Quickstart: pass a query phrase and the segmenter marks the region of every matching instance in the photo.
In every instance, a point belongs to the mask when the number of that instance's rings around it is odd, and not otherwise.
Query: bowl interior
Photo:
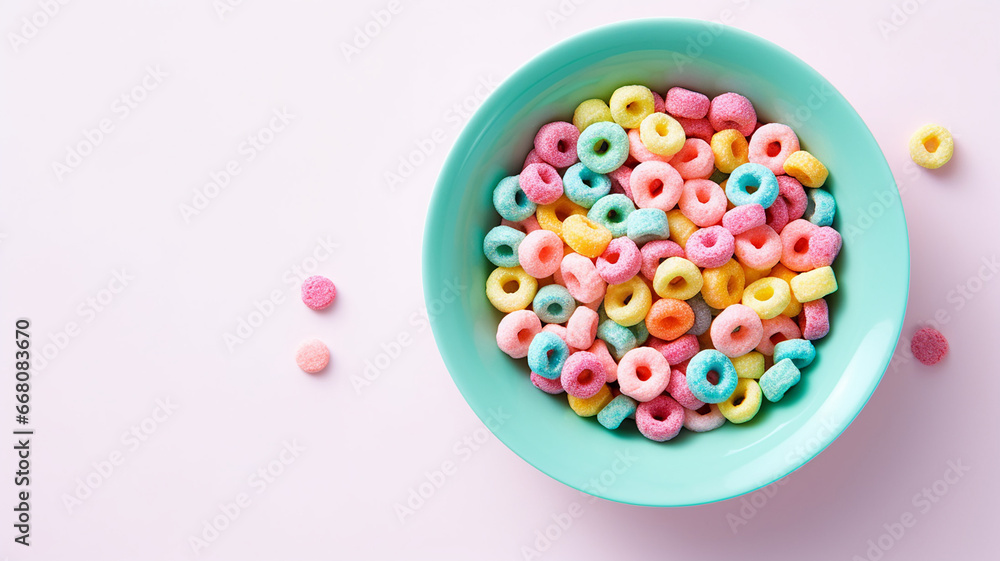
[[[732,28],[690,20],[642,20],[603,27],[561,43],[532,60],[504,82],[474,115],[452,149],[437,183],[426,225],[424,245],[424,289],[435,338],[453,379],[472,408],[507,446],[541,471],[570,486],[607,499],[634,504],[664,506],[699,504],[733,497],[771,483],[802,465],[836,438],[864,406],[884,372],[900,332],[908,288],[909,255],[905,222],[894,179],[874,138],[852,107],[824,78],[799,59],[770,42]],[[569,120],[578,102],[595,97],[607,100],[616,87],[644,83],[662,95],[669,86],[683,86],[712,95],[735,90],[752,100],[762,122],[781,121],[794,127],[804,148],[816,154],[831,170],[827,187],[839,204],[835,226],[843,233],[845,245],[835,266],[840,288],[830,299],[832,331],[818,343],[818,359],[803,372],[802,381],[777,404],[766,402],[754,420],[699,435],[686,431],[666,444],[643,439],[630,419],[617,431],[605,430],[594,418],[582,419],[569,410],[565,394],[552,397],[532,387],[525,360],[513,361],[497,348],[494,335],[501,316],[484,296],[485,279],[494,267],[482,255],[484,233],[500,222],[491,202],[492,189],[501,178],[518,173],[539,126],[553,120]]]

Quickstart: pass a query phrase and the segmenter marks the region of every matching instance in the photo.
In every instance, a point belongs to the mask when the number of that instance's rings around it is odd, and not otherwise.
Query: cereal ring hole
[[[731,295],[735,294],[737,287],[738,289],[736,278],[731,276],[728,280],[726,286],[727,292]]]
[[[555,209],[555,216],[558,221],[561,222],[565,221],[570,215],[570,214],[566,209],[562,208]]]
[[[677,276],[669,281],[668,285],[672,287],[680,289],[687,285],[687,279],[682,276]]]
[[[775,345],[788,339],[784,334],[779,332],[772,335],[769,339],[772,344]]]
[[[774,291],[773,287],[769,285],[765,285],[755,291],[754,296],[755,299],[762,302],[771,299],[774,295]]]
[[[745,397],[744,395],[740,395],[735,397],[732,399],[732,405],[734,406],[738,406],[744,401]]]
[[[523,206],[526,202],[526,194],[520,189],[515,192],[514,201],[517,206]]]
[[[711,413],[711,407],[707,404],[706,404],[694,411],[700,415],[707,415]]]
[[[553,316],[560,316],[563,312],[563,306],[555,302],[550,304],[547,308],[548,313]]]
[[[622,305],[626,306],[629,304],[632,299],[633,295],[634,294],[630,293],[626,295],[622,301]]]
[[[624,218],[617,210],[611,209],[606,216],[606,218],[609,222],[617,224],[621,222]]]
[[[698,188],[696,192],[696,197],[699,202],[704,204],[709,202],[711,198],[711,194],[707,190],[702,188]]]
[[[655,129],[656,133],[661,136],[666,136],[668,133],[668,127],[667,122],[661,121],[656,124]]]
[[[497,254],[503,257],[508,257],[513,255],[513,248],[508,245],[499,245],[496,249]]]
[[[563,139],[559,139],[556,145],[556,149],[561,153],[566,153],[568,149],[566,144],[564,140]]]
[[[797,240],[793,246],[793,251],[798,254],[805,254],[809,249],[809,241],[807,237],[802,237]]]
[[[748,184],[745,188],[746,193],[749,194],[753,194],[758,190],[759,186],[760,185]]]
[[[654,198],[658,196],[663,193],[664,184],[662,180],[658,179],[654,179],[651,184],[650,191],[650,195]]]
[[[617,252],[612,252],[604,258],[606,262],[613,265],[617,263],[619,259],[619,253]]]
[[[520,344],[529,344],[533,336],[531,330],[527,329],[521,329],[517,334],[517,338]]]
[[[516,293],[520,289],[520,285],[519,281],[513,279],[505,282],[502,287],[505,293],[512,294]]]
[[[594,376],[592,370],[586,369],[581,371],[577,378],[578,383],[585,386],[589,384],[593,381]]]
[[[651,370],[646,366],[640,366],[636,368],[636,375],[639,380],[644,382],[649,380],[652,376]]]
[[[749,240],[752,245],[757,249],[761,249],[765,244],[767,240],[765,235],[759,231],[754,231],[751,235]]]
[[[550,246],[544,246],[539,250],[538,257],[540,261],[544,262],[548,262],[552,260],[555,256],[555,249]]]
[[[712,370],[706,374],[706,379],[709,383],[713,385],[717,385],[720,380],[720,376],[716,371]]]
[[[610,144],[606,140],[602,139],[596,142],[593,148],[593,152],[598,155],[604,154],[610,149]]]
[[[923,146],[928,152],[933,153],[938,149],[940,145],[940,141],[936,134],[928,137],[923,140]]]
[[[702,238],[703,246],[706,248],[710,248],[714,246],[717,242],[717,237],[714,231],[708,230]]]

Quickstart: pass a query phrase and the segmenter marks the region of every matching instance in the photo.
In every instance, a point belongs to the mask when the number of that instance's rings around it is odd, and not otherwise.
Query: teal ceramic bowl
[[[866,403],[884,373],[900,333],[908,292],[909,256],[905,219],[893,177],[876,141],[855,110],[819,73],[785,50],[754,35],[731,28],[690,20],[652,19],[613,24],[571,38],[542,53],[512,75],[481,105],[452,148],[435,187],[425,228],[423,274],[425,296],[437,345],[454,381],[473,410],[505,445],[532,465],[562,483],[609,500],[648,506],[692,505],[731,498],[776,481],[803,465],[838,437]],[[707,434],[685,431],[667,443],[656,443],[642,437],[631,420],[615,431],[606,430],[593,418],[580,418],[569,409],[565,395],[549,396],[530,384],[526,361],[507,358],[495,345],[495,331],[501,317],[484,296],[485,280],[493,268],[481,253],[484,234],[500,222],[491,202],[491,191],[501,178],[518,173],[539,126],[554,120],[569,120],[577,104],[592,97],[608,99],[615,88],[627,84],[645,84],[662,94],[669,86],[682,86],[713,95],[733,90],[751,98],[762,122],[778,121],[793,125],[805,149],[817,155],[831,170],[827,187],[839,204],[835,226],[844,234],[845,246],[835,265],[841,290],[830,298],[832,332],[818,343],[818,359],[804,371],[801,382],[778,403],[765,402],[755,419],[743,425],[728,424]]]

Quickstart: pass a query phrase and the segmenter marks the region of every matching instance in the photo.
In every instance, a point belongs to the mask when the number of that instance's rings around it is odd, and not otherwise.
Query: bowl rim
[[[780,480],[799,469],[829,447],[852,423],[868,403],[887,370],[902,332],[908,301],[911,265],[909,239],[905,213],[892,172],[876,139],[853,105],[824,77],[810,65],[786,49],[758,35],[721,23],[688,18],[640,18],[603,25],[573,35],[556,43],[530,59],[510,73],[484,101],[467,122],[452,145],[437,177],[428,207],[422,246],[422,278],[425,304],[437,298],[438,285],[433,277],[439,242],[444,234],[442,225],[453,219],[444,214],[444,201],[448,196],[448,179],[462,167],[469,147],[478,140],[478,132],[495,111],[510,103],[504,100],[516,96],[526,75],[546,74],[553,64],[571,56],[585,45],[603,36],[629,32],[639,28],[667,26],[696,27],[686,31],[702,31],[709,26],[720,27],[739,41],[755,43],[754,47],[767,50],[769,55],[780,57],[812,74],[813,79],[829,84],[834,96],[850,108],[852,117],[858,121],[859,127],[878,150],[882,165],[896,190],[892,195],[900,201],[899,210],[902,221],[902,241],[905,246],[905,289],[900,293],[901,307],[893,329],[892,342],[882,351],[876,375],[872,377],[857,410],[843,417],[816,448],[789,463],[770,481],[758,481],[740,492],[724,493],[698,500],[666,504],[625,499],[598,493],[566,481],[533,461],[520,451],[517,444],[506,439],[503,430],[495,430],[487,417],[487,407],[474,405],[479,399],[470,393],[470,387],[452,373],[459,360],[454,346],[445,340],[441,317],[430,314],[429,320],[436,345],[450,376],[467,404],[496,438],[527,463],[562,484],[599,498],[624,504],[659,507],[692,506],[722,501],[746,495]]]

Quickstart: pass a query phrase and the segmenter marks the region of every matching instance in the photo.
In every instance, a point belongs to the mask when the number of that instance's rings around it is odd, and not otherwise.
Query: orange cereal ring
[[[661,298],[652,305],[645,319],[646,328],[651,335],[665,341],[671,341],[680,337],[693,327],[695,317],[691,306],[684,301],[670,298]]]

